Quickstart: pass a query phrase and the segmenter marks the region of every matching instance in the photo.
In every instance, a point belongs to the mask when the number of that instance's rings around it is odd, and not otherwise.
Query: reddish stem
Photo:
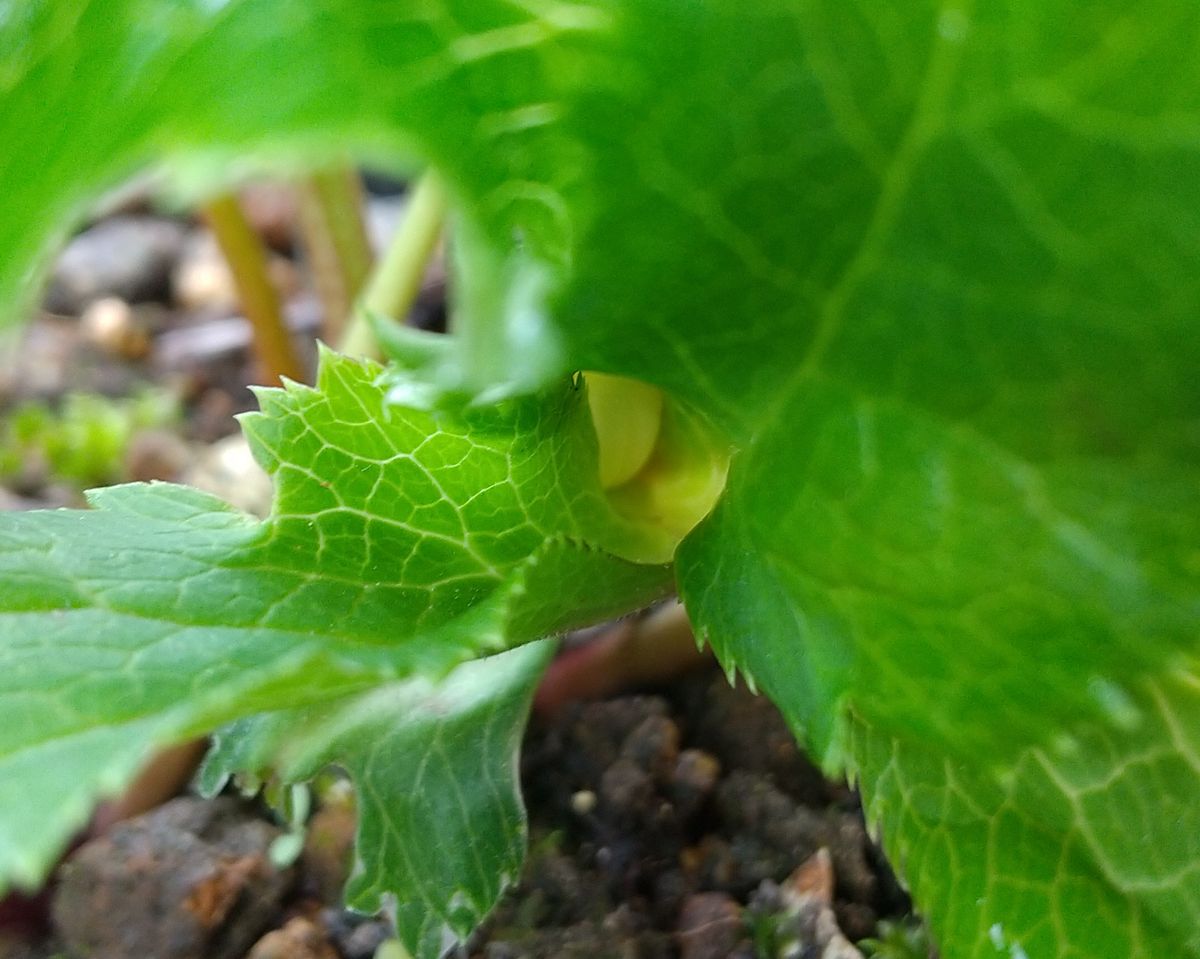
[[[628,620],[616,625],[594,640],[567,651],[552,662],[535,695],[534,707],[540,714],[550,715],[571,701],[599,698],[630,687],[661,682],[710,662],[712,657],[708,649],[699,649],[684,610],[679,603],[671,603],[642,618]]]

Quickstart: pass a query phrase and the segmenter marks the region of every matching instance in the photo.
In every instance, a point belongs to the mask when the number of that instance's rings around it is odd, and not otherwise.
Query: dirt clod
[[[54,924],[72,955],[97,959],[240,959],[277,913],[292,878],[290,872],[276,870],[267,857],[267,849],[279,831],[247,811],[235,800],[224,798],[211,803],[183,797],[147,814],[117,825],[109,833],[82,846],[65,866],[52,908]]]
[[[693,721],[692,738],[706,744],[706,748],[726,767],[765,776],[804,805],[820,808],[837,798],[839,790],[831,785],[797,745],[796,738],[783,721],[778,711],[765,697],[749,695],[743,687],[731,686],[721,673],[710,671],[681,686],[682,709]]]
[[[828,782],[795,748],[789,731],[773,708],[717,676],[700,674],[677,684],[661,696],[626,696],[596,703],[567,705],[551,720],[536,724],[526,739],[522,779],[530,811],[532,850],[521,885],[504,901],[465,953],[473,959],[536,959],[541,956],[669,956],[684,959],[753,959],[756,923],[781,945],[770,959],[811,954],[791,949],[822,943],[822,959],[853,959],[857,954],[837,926],[844,915],[857,938],[871,933],[879,908],[904,910],[905,902],[881,900],[879,872],[852,793]],[[780,890],[789,878],[804,892],[802,909]],[[713,724],[714,711],[727,725]]]
[[[635,818],[637,813],[645,808],[653,796],[654,785],[652,778],[647,771],[631,760],[622,758],[613,763],[602,775],[600,786],[600,796],[603,803],[612,813],[623,818]]]

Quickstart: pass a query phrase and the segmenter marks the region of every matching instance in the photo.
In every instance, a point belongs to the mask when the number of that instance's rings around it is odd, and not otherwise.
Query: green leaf
[[[1023,942],[1029,956],[1194,955],[1200,879],[1178,859],[1196,793],[1194,775],[1151,774],[1130,793],[1115,785],[1128,757],[1154,751],[1165,767],[1188,773],[1194,756],[1159,724],[1148,723],[1136,744],[1113,745],[1145,711],[1143,686],[1195,674],[1199,589],[1200,396],[1195,312],[1200,282],[1190,225],[1199,204],[1197,149],[1173,139],[1174,123],[1200,131],[1200,86],[1178,37],[1195,35],[1194,17],[1159,4],[1132,23],[1102,4],[1079,16],[1021,5],[1010,10],[909,10],[903,19],[922,32],[916,43],[894,43],[913,82],[871,89],[870,43],[850,30],[803,40],[824,105],[841,115],[810,121],[805,133],[833,153],[796,166],[795,176],[865,202],[860,221],[849,202],[806,221],[803,232],[828,242],[815,258],[794,241],[785,260],[812,270],[813,290],[774,324],[755,311],[744,324],[777,337],[773,348],[741,336],[741,350],[767,354],[748,389],[712,350],[690,338],[687,350],[743,450],[718,513],[681,548],[679,576],[689,611],[729,668],[742,669],[778,702],[830,765],[860,769],[869,806],[947,957],[1004,954]],[[1031,753],[1074,742],[1079,763],[1098,771],[1094,841],[1101,850],[1121,844],[1130,826],[1114,812],[1132,802],[1150,843],[1132,882],[1077,845],[1078,820],[1032,800],[1010,818],[1004,784],[1022,780]],[[973,786],[965,805],[982,821],[1006,823],[990,859],[945,780],[947,771]],[[855,188],[844,185],[863,158],[850,123],[879,142],[886,163]],[[870,772],[872,739],[900,743],[890,761],[903,793]],[[1045,895],[990,897],[1004,884],[1044,891],[1054,878],[1077,899],[1051,911]],[[1196,728],[1200,706],[1188,680],[1172,703],[1183,728]],[[1136,69],[1135,63],[1172,63],[1185,79],[1166,90]],[[1085,902],[1119,902],[1105,940]],[[922,803],[921,829],[906,819],[913,795]],[[771,372],[790,343],[789,369]],[[1005,931],[1001,949],[989,933],[995,922]],[[1036,44],[1015,40],[1028,23]]]
[[[444,408],[428,413],[387,405],[379,368],[325,353],[318,386],[260,391],[263,411],[244,420],[257,456],[276,481],[271,518],[261,524],[203,493],[163,484],[116,487],[92,493],[93,510],[10,514],[0,526],[0,580],[6,587],[0,617],[0,866],[0,883],[34,884],[98,795],[117,791],[156,744],[191,736],[236,717],[329,699],[415,674],[441,675],[463,660],[626,610],[661,595],[670,581],[666,567],[635,564],[606,551],[622,535],[599,490],[594,439],[582,390],[573,386],[483,410]]]
[[[1133,744],[1109,753],[1091,729],[1128,737],[1148,689],[1195,668],[1200,597],[1200,338],[1195,335],[1200,289],[1200,10],[1173,2],[1068,4],[1065,0],[854,6],[809,0],[446,1],[416,9],[343,0],[179,5],[150,0],[27,5],[0,24],[0,142],[22,144],[0,159],[0,179],[12,186],[0,226],[0,303],[30,294],[28,277],[95,190],[155,159],[198,150],[210,175],[227,156],[311,158],[350,142],[387,159],[413,147],[441,168],[459,203],[459,358],[438,370],[437,384],[463,385],[491,397],[580,368],[647,379],[705,415],[736,451],[724,504],[680,551],[680,585],[702,635],[774,697],[827,760],[858,768],[885,833],[902,830],[912,848],[968,859],[967,832],[907,829],[904,800],[869,772],[872,741],[898,742],[907,795],[943,795],[946,763],[971,784],[980,820],[994,819],[1031,753],[1077,741],[1081,760],[1118,770]],[[1124,888],[1071,853],[1075,833],[1067,820],[1036,809],[1005,837],[1015,849],[1041,843],[1096,902]],[[997,952],[989,933],[937,898],[936,855],[917,884],[947,959]],[[1099,945],[1087,910],[1058,910],[1054,956],[1127,956],[1120,938]],[[1142,910],[1169,884],[1193,913],[1200,891],[1165,867],[1128,888]],[[1180,778],[1165,777],[1145,813],[1165,822],[1196,795]],[[1050,914],[1045,902],[1026,896],[1001,918],[1004,941]],[[1146,927],[1145,951],[1197,955],[1175,926]],[[987,894],[989,876],[964,872],[959,903]],[[44,133],[46,116],[71,118],[69,149]],[[1188,753],[1150,722],[1145,731],[1176,764]],[[1193,728],[1195,697],[1171,695],[1182,728]]]
[[[1200,602],[1186,564],[1200,529],[1189,508],[1200,472],[1188,463],[1151,464],[1061,449],[1055,458],[1029,459],[996,442],[979,424],[937,416],[908,402],[879,399],[829,383],[805,389],[779,412],[779,427],[766,429],[735,469],[725,501],[714,517],[683,546],[680,575],[691,611],[723,657],[773,694],[832,762],[843,754],[838,712],[827,707],[840,700],[885,729],[919,737],[956,757],[1003,768],[1015,753],[1093,716],[1119,722],[1123,687],[1138,676],[1160,673],[1194,650]],[[741,590],[747,587],[765,601],[749,609]],[[799,487],[781,486],[779,474],[803,477]],[[744,643],[753,617],[755,642]]]
[[[863,787],[873,796],[868,813],[887,822],[884,837],[889,855],[903,868],[915,895],[938,920],[945,941],[974,945],[959,952],[970,957],[1115,956],[1135,958],[1200,955],[1200,781],[1200,686],[1193,673],[1138,684],[1130,693],[1131,723],[1124,729],[1101,723],[1080,729],[1076,737],[1022,753],[999,781],[969,764],[953,763],[911,741],[883,736],[858,723],[852,733]]]
[[[265,714],[234,723],[221,732],[203,770],[207,788],[214,793],[225,776],[241,771],[263,774],[271,770],[283,781],[307,780],[331,762],[346,770],[355,782],[358,799],[357,862],[347,890],[346,904],[369,914],[387,907],[404,945],[416,959],[438,959],[450,943],[465,940],[520,873],[526,846],[525,814],[519,791],[517,758],[531,698],[554,646],[545,641],[462,665],[438,682],[419,679],[387,685],[330,705]]]

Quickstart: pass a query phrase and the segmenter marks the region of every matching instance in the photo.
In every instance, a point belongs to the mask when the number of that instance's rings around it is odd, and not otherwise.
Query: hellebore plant
[[[173,189],[199,198],[256,169],[318,168],[346,152],[398,169],[420,156],[440,172],[452,202],[453,335],[429,340],[375,319],[391,359],[385,366],[325,351],[315,385],[267,389],[242,427],[277,488],[271,516],[252,520],[206,494],[166,484],[96,490],[91,509],[5,516],[0,522],[0,885],[35,886],[98,797],[118,791],[155,747],[220,729],[201,778],[213,790],[234,770],[303,781],[331,762],[350,772],[359,792],[358,864],[346,896],[357,909],[389,908],[407,949],[425,959],[468,934],[519,870],[525,835],[513,759],[551,635],[678,591],[696,632],[725,666],[774,699],[814,757],[850,777],[945,959],[1200,956],[1200,456],[1200,9],[1174,2],[1067,4],[1061,0],[844,5],[795,0],[399,0],[0,2],[0,304],[14,321],[35,295],[40,269],[99,192],[148,167]]]

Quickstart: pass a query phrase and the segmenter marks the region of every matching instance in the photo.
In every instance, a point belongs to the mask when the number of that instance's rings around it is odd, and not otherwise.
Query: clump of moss
[[[131,440],[142,430],[166,426],[178,420],[179,411],[175,398],[164,390],[148,389],[129,398],[114,399],[94,394],[76,393],[66,395],[56,407],[41,401],[24,402],[0,417],[0,482],[21,491],[31,491],[47,484],[62,484],[79,490],[124,480],[126,455]]]

